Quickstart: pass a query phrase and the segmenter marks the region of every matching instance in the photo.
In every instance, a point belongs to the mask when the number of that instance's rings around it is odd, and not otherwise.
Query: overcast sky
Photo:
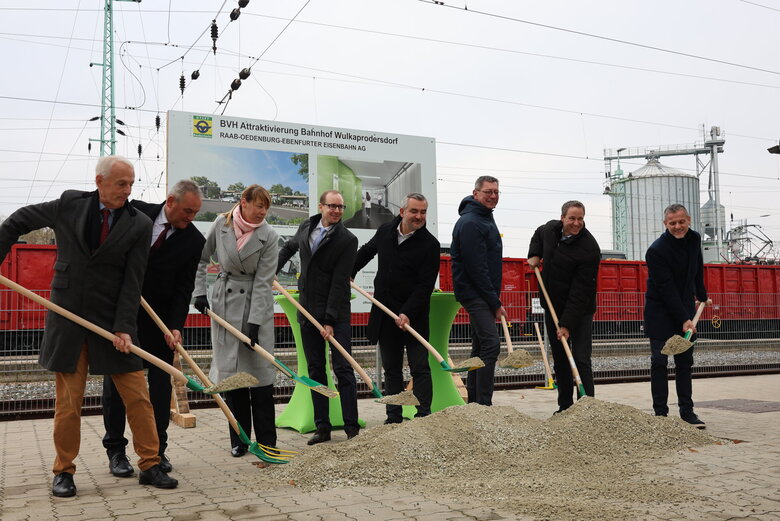
[[[561,203],[575,197],[586,203],[586,222],[604,250],[612,247],[609,198],[604,195],[603,148],[699,143],[714,124],[725,133],[724,153],[719,156],[721,197],[727,216],[761,225],[769,236],[780,243],[780,157],[765,150],[780,140],[780,0],[660,1],[445,1],[445,5],[409,0],[322,0],[250,1],[237,21],[228,23],[235,1],[145,0],[140,3],[114,2],[116,116],[127,124],[116,150],[137,162],[138,177],[133,197],[161,201],[165,191],[165,111],[172,109],[273,120],[425,136],[436,138],[440,241],[449,242],[460,199],[470,193],[475,177],[487,174],[500,178],[502,195],[495,213],[509,256],[525,256],[532,231],[546,220],[558,217]],[[0,214],[6,215],[20,206],[57,197],[66,188],[93,189],[97,145],[87,152],[88,138],[98,138],[100,122],[86,122],[100,113],[101,71],[89,62],[102,62],[103,0],[6,1],[0,7]],[[252,73],[226,107],[218,104],[241,68],[252,66]],[[663,164],[696,172],[694,157],[663,158]],[[216,16],[220,34],[214,56],[209,26]],[[623,161],[625,171],[639,169],[644,160]],[[701,204],[708,199],[706,173],[701,182]],[[183,97],[178,84],[182,71],[188,82]],[[154,124],[158,111],[163,123],[159,133]],[[189,80],[194,69],[201,71],[198,81]],[[136,148],[144,145],[140,161]]]

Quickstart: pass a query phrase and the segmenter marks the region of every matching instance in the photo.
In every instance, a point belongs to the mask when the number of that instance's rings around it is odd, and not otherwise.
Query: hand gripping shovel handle
[[[33,301],[60,315],[95,333],[104,338],[113,342],[116,337],[116,335],[62,307],[38,295],[18,284],[3,276],[0,276],[0,283],[10,288]],[[183,383],[189,388],[196,391],[205,391],[202,386],[169,364],[134,345],[130,344],[130,350],[131,352],[171,375],[178,381]]]
[[[510,334],[507,322],[505,316],[501,315],[500,319],[501,321],[504,334],[507,345],[507,350],[508,354],[512,354],[513,348]]]
[[[354,370],[360,375],[363,380],[371,389],[373,394],[378,398],[382,398],[382,395],[368,375],[354,359],[336,339],[330,334],[327,339],[330,344],[334,346],[349,363]],[[277,280],[273,280],[273,284],[274,288],[285,296],[296,308],[300,312],[322,333],[325,329],[310,313],[279,284]]]
[[[697,324],[702,314],[704,309],[706,306],[706,302],[700,302],[695,315],[692,321],[694,328]],[[684,338],[689,341],[693,333],[693,329],[690,329],[685,333]]]
[[[338,396],[337,392],[307,377],[301,377],[279,360],[257,344],[251,344],[251,339],[231,324],[208,308],[207,312],[210,318],[233,335],[239,340],[251,346],[253,350],[267,360],[283,374],[292,380],[301,383],[314,391],[324,395],[329,398],[334,398]]]
[[[239,436],[242,442],[250,445],[251,441],[241,427],[227,405],[222,397],[217,393],[213,395],[217,404],[224,414],[232,428]],[[176,343],[176,349],[179,354],[196,374],[201,381],[207,386],[212,386],[213,384],[180,343]],[[141,299],[141,305],[165,335],[171,335],[171,332],[143,297]]]
[[[586,395],[586,393],[583,385],[573,357],[566,338],[561,336],[561,342],[570,365],[578,390],[578,395],[581,397]],[[558,317],[555,311],[543,281],[539,268],[535,266],[534,271],[551,315],[557,331],[559,331],[560,327],[558,323]]]
[[[409,324],[405,324],[404,328],[422,344],[445,370],[449,370],[452,369],[437,350]],[[398,320],[398,315],[396,314],[354,282],[351,282],[351,287],[368,299],[381,310],[387,314],[394,320]]]

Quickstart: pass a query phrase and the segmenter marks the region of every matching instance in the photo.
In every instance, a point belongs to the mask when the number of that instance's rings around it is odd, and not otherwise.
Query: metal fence
[[[749,301],[732,294],[713,294],[711,298],[717,305],[707,309],[699,325],[700,334],[696,344],[694,376],[780,372],[780,294],[764,294]],[[43,334],[44,311],[34,303],[3,290],[0,295],[4,307],[0,311],[0,420],[51,414],[54,404],[53,374],[37,365],[37,356]],[[598,295],[599,308],[594,318],[593,370],[596,382],[649,379],[649,343],[641,331],[644,295],[635,293],[606,293]],[[536,293],[506,291],[502,296],[510,316],[510,330],[514,348],[527,350],[536,360],[533,366],[521,369],[496,368],[496,388],[520,387],[547,384],[540,349],[532,323],[538,322],[543,332],[543,317]],[[365,314],[358,314],[353,322],[353,355],[371,377],[381,381],[376,349],[365,337]],[[184,329],[184,346],[207,373],[211,360],[210,330],[206,327]],[[465,311],[461,310],[456,317],[449,336],[449,355],[456,361],[469,357],[471,346],[471,331]],[[288,324],[284,321],[276,330],[275,356],[293,368],[297,367],[295,344]],[[84,408],[86,414],[99,412],[102,377],[89,376]],[[278,375],[275,387],[275,399],[286,402],[294,389],[290,381]],[[189,392],[190,407],[210,406],[215,402],[204,394]],[[368,396],[370,389],[359,381],[361,395]],[[44,297],[49,297],[49,291],[38,291]],[[189,374],[193,372],[184,364],[184,371]],[[502,357],[507,347],[502,345]]]

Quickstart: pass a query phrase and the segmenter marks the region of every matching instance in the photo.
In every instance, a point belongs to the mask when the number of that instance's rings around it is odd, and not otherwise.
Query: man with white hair
[[[202,205],[201,189],[191,180],[181,180],[172,187],[165,201],[156,205],[135,199],[131,205],[148,216],[153,222],[150,250],[142,291],[142,295],[173,335],[164,335],[145,310],[138,310],[138,335],[143,349],[171,365],[176,344],[182,342],[181,332],[188,314],[197,269],[205,239],[192,222]],[[104,378],[102,401],[104,424],[106,431],[103,441],[109,460],[109,471],[117,477],[130,477],[134,470],[124,451],[128,441],[124,436],[126,410],[111,378]],[[153,408],[158,437],[161,469],[166,473],[172,471],[172,464],[166,455],[172,386],[169,374],[152,364],[143,362],[148,371],[149,393]]]
[[[69,497],[77,494],[73,478],[76,468],[75,459],[79,452],[81,412],[87,373],[110,375],[126,405],[136,453],[139,457],[139,483],[153,485],[159,488],[175,488],[179,483],[160,470],[159,443],[141,359],[129,352],[136,333],[136,320],[153,224],[147,217],[127,203],[134,181],[134,168],[126,158],[110,156],[99,159],[96,169],[96,190],[92,192],[67,190],[57,200],[26,206],[16,211],[0,225],[0,263],[21,234],[45,227],[53,228],[57,244],[57,255],[52,282],[51,301],[116,335],[113,343],[52,311],[48,312],[39,358],[40,365],[56,374],[56,399],[53,436],[56,455],[53,468],[52,494],[57,497]]]

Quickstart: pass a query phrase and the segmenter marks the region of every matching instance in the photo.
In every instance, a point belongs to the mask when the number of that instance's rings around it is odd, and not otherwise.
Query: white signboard
[[[205,222],[212,222],[218,214],[228,211],[238,200],[243,189],[252,184],[261,184],[272,194],[273,204],[266,219],[285,238],[292,236],[300,222],[317,212],[319,195],[326,190],[339,190],[344,197],[346,206],[343,222],[358,237],[360,245],[369,240],[379,226],[395,217],[407,193],[416,192],[424,194],[429,202],[427,225],[432,234],[437,235],[435,140],[431,138],[358,130],[174,111],[168,112],[168,160],[167,177],[169,186],[182,179],[194,179],[204,190],[205,197],[199,218],[204,221],[198,228],[207,233]],[[300,264],[295,256],[280,272],[279,279],[284,286],[295,287]],[[357,274],[356,283],[372,292],[377,259]],[[370,306],[366,299],[359,295],[353,301],[353,312],[367,311]]]

